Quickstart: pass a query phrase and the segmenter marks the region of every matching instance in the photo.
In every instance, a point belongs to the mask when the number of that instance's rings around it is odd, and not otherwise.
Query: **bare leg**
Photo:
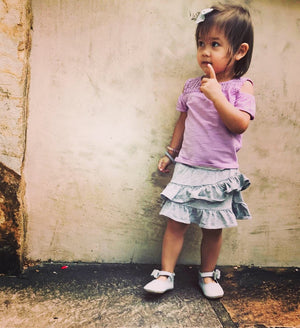
[[[173,273],[175,268],[176,263],[182,249],[183,244],[184,240],[184,236],[189,226],[188,224],[185,224],[169,219],[166,230],[164,235],[162,249],[162,258],[161,263],[163,271],[167,271]],[[158,278],[167,279],[163,275]]]
[[[222,229],[202,229],[201,255],[201,272],[210,272],[214,270],[220,253],[222,242]],[[202,279],[207,283],[213,282],[213,278],[207,277]]]

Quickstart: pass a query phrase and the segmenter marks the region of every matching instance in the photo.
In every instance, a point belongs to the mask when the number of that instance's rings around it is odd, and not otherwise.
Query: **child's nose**
[[[203,55],[205,56],[209,56],[210,54],[210,50],[208,46],[204,46],[206,47],[203,47],[202,52]]]

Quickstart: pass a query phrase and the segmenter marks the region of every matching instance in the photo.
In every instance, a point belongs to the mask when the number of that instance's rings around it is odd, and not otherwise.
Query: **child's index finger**
[[[210,64],[206,65],[208,66],[208,71],[210,80],[211,79],[216,79],[216,74],[214,70],[212,65]]]

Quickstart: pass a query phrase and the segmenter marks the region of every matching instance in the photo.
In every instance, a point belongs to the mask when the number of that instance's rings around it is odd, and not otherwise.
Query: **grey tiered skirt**
[[[189,224],[194,223],[205,229],[217,229],[237,226],[237,219],[252,219],[247,205],[242,198],[241,191],[249,187],[250,181],[236,169],[214,169],[190,166],[179,163],[176,163],[172,179],[161,194],[163,201],[162,208],[160,214],[182,223]]]

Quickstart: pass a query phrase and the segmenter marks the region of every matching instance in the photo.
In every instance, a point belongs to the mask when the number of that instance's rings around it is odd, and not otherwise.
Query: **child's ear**
[[[249,49],[249,47],[248,43],[242,43],[239,48],[235,55],[235,60],[237,60],[237,61],[243,58],[247,53]]]

